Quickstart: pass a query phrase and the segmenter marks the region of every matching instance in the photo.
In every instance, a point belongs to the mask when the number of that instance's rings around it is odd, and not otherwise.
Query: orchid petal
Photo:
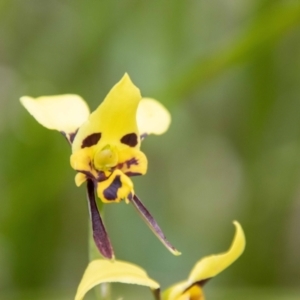
[[[20,101],[27,110],[40,124],[49,129],[57,130],[63,133],[68,139],[71,143],[78,128],[87,120],[90,113],[88,107],[86,103],[80,96],[72,94],[67,94],[65,95],[49,96],[45,96],[34,98],[27,96],[21,97]]]
[[[211,278],[215,276],[221,272],[234,262],[244,251],[246,242],[244,233],[242,228],[240,224],[235,220],[234,224],[236,228],[236,231],[234,239],[230,248],[228,251],[222,254],[214,255],[209,256],[202,259],[195,265],[190,274],[189,279],[190,282],[196,282]]]
[[[236,220],[234,224],[236,228],[236,232],[231,246],[227,252],[221,254],[208,256],[198,261],[192,270],[189,276],[188,280],[178,283],[172,286],[165,291],[163,295],[163,300],[173,300],[190,299],[186,298],[182,297],[193,293],[193,298],[189,298],[200,300],[204,299],[202,290],[202,286],[211,278],[215,276],[221,272],[234,262],[244,251],[246,242],[244,233],[242,227]],[[194,289],[193,290],[194,286],[198,286],[198,289]]]
[[[137,114],[137,120],[139,132],[141,137],[151,134],[160,135],[167,131],[171,122],[171,116],[168,110],[160,103],[154,99],[148,98],[143,98],[140,102],[138,107]]]
[[[145,154],[138,149],[134,148],[128,148],[118,152],[118,156],[119,160],[118,167],[123,173],[129,176],[134,176],[143,175],[146,173],[148,164],[147,158]]]
[[[136,113],[138,105],[141,99],[140,91],[132,82],[126,73],[121,80],[112,88],[104,100],[90,116],[88,120],[80,128],[74,140],[72,147],[73,153],[79,150],[82,146],[83,141],[91,136],[98,134],[102,136],[97,142],[98,149],[101,149],[107,145],[118,145],[118,148],[127,147],[139,147],[140,141],[139,141],[136,117]]]
[[[176,256],[181,255],[181,253],[173,246],[171,244],[166,238],[161,229],[153,217],[140,200],[135,194],[134,196],[129,199],[133,204],[136,209],[140,215],[152,231],[158,238],[169,251]]]
[[[99,212],[97,206],[95,198],[94,184],[91,180],[87,180],[87,192],[89,207],[90,215],[92,223],[93,237],[96,245],[100,252],[103,256],[104,257],[108,259],[114,259],[114,252],[105,228]]]
[[[139,285],[148,287],[154,290],[158,290],[160,286],[157,282],[148,277],[147,273],[141,268],[133,264],[121,261],[112,261],[114,262],[98,259],[100,260],[95,260],[90,263],[87,268],[79,285],[75,298],[75,300],[82,300],[88,291],[94,287],[99,284],[116,282]]]

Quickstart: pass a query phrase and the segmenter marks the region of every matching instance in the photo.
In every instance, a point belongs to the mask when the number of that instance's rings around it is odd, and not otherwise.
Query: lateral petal
[[[140,102],[138,107],[137,114],[137,120],[139,132],[142,137],[150,134],[154,134],[158,135],[162,134],[167,131],[171,122],[171,116],[168,110],[159,102],[154,99],[150,98],[143,98]]]
[[[152,231],[158,238],[163,244],[172,254],[177,256],[182,254],[166,239],[166,238],[164,234],[154,218],[136,195],[133,195],[130,200],[140,215]]]
[[[143,269],[136,265],[121,261],[115,261],[113,262],[105,260],[93,260],[88,266],[78,287],[77,294],[76,292],[75,300],[82,300],[88,291],[94,287],[99,284],[117,282],[129,284],[135,284],[148,287],[154,290],[158,290],[160,287],[158,283],[149,277]]]
[[[67,137],[69,141],[73,138],[78,128],[87,120],[90,113],[88,107],[86,103],[80,96],[72,94],[64,94],[66,95],[46,96],[35,98],[27,96],[21,97],[20,101],[27,110],[40,124],[49,129],[53,130],[57,130],[63,133]]]

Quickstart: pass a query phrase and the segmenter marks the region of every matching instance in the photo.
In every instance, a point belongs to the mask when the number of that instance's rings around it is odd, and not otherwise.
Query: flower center
[[[106,146],[96,152],[94,158],[94,166],[97,170],[106,171],[117,165],[118,161],[118,155],[116,149],[109,145],[106,145]]]

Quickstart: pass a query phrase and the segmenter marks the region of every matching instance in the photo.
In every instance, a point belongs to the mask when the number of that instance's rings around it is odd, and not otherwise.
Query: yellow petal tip
[[[126,84],[130,83],[128,84],[133,84],[131,79],[128,73],[126,72],[123,76],[119,82],[120,83],[128,83]]]
[[[173,255],[178,256],[182,255],[182,253],[180,251],[176,250],[174,251],[172,251],[172,253]]]
[[[239,254],[240,255],[244,252],[246,244],[246,240],[244,232],[239,222],[235,220],[236,221],[233,221],[234,226],[236,227],[236,231],[234,239],[233,245],[235,244],[239,244],[239,247],[237,246],[235,247],[239,248]]]
[[[82,173],[77,173],[75,176],[75,183],[78,188],[82,183],[86,181],[86,175],[85,175]]]
[[[140,90],[134,85],[127,73],[126,73],[121,79],[121,80],[114,85],[107,95],[104,100],[93,113],[91,113],[87,121],[80,127],[72,144],[72,152],[74,153],[81,149],[82,141],[88,136],[95,133],[104,133],[100,140],[97,144],[99,148],[113,144],[121,148],[127,146],[120,142],[121,138],[128,134],[132,133],[138,135],[138,131],[136,118],[135,118],[138,105],[141,99]],[[139,139],[138,142],[134,147],[139,148]]]
[[[138,108],[137,115],[137,121],[140,135],[146,134],[147,135],[151,134],[160,135],[166,132],[170,125],[171,121],[171,117],[170,113],[161,103],[154,99],[150,98],[142,98]]]
[[[112,259],[109,259],[107,260],[113,263],[116,261],[114,253],[111,258]]]
[[[182,254],[181,252],[174,248],[172,249],[169,248],[169,249],[173,255],[178,256]]]

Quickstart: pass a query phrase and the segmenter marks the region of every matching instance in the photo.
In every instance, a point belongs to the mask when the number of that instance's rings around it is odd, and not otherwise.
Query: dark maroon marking
[[[72,144],[76,135],[78,131],[78,128],[74,133],[70,133],[69,136],[69,140],[71,144]]]
[[[112,182],[109,187],[104,190],[103,193],[107,201],[108,200],[116,200],[117,198],[117,194],[118,190],[122,185],[122,183],[120,179],[120,175],[117,175]]]
[[[113,169],[122,169],[124,165],[124,163],[121,163],[117,164],[118,165],[112,168]]]
[[[99,182],[106,180],[108,178],[103,171],[97,171],[98,177],[97,175],[96,181]]]
[[[86,174],[87,179],[95,180],[93,179],[95,179],[92,173],[88,171],[82,170],[76,170],[76,171],[84,174],[85,176]]]
[[[131,196],[133,195],[129,194],[128,199],[132,202],[134,206],[137,210],[140,215],[153,232],[168,249],[171,249],[176,252],[177,251],[175,247],[171,245],[171,244],[166,238],[161,229],[153,217],[147,209],[136,195]]]
[[[60,131],[62,135],[66,138],[69,143],[72,144],[75,137],[78,131],[78,129],[73,133],[67,133],[63,131]]]
[[[81,148],[90,147],[96,144],[97,144],[101,137],[101,133],[94,133],[90,135],[85,138],[82,142]]]
[[[127,168],[130,168],[131,165],[138,165],[138,160],[135,158],[131,158],[131,159],[124,162],[118,164],[117,167],[118,169],[122,169],[125,164]]]
[[[130,160],[124,162],[127,166],[128,169],[131,165],[138,165],[138,160],[135,158],[131,158]]]
[[[108,259],[113,259],[114,257],[114,252],[108,236],[100,215],[96,204],[95,195],[95,186],[92,180],[88,179],[87,182],[87,195],[89,207],[90,217],[92,222],[93,236],[96,245],[98,249],[103,256]]]
[[[137,145],[138,143],[138,136],[134,133],[130,133],[125,135],[120,139],[121,143],[125,144],[131,147],[133,147]]]
[[[125,172],[126,175],[130,177],[136,176],[140,176],[143,174],[136,172],[132,172],[128,171],[130,172]]]

